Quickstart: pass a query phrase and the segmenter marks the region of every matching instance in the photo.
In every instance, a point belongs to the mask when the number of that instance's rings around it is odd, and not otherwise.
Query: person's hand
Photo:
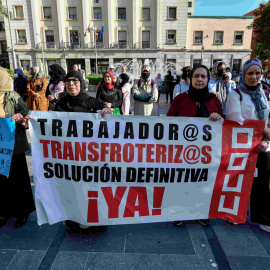
[[[22,125],[24,126],[28,125],[28,120],[31,118],[30,115],[26,115],[23,120]]]
[[[38,98],[41,96],[39,95],[41,94],[37,93],[34,95]]]
[[[112,103],[106,103],[106,107],[111,108],[112,107]]]
[[[218,113],[215,112],[213,113],[209,116],[209,120],[212,121],[216,122],[217,121],[223,119]]]
[[[270,142],[270,128],[265,128],[263,134]]]
[[[115,111],[114,110],[114,108],[110,108],[111,112]]]
[[[106,114],[112,114],[111,110],[108,108],[103,108],[100,113],[102,117],[103,118],[104,118]]]
[[[261,141],[257,147],[255,151],[257,153],[265,152],[266,151],[268,147],[268,143],[265,141]]]
[[[52,95],[49,95],[48,98],[49,102],[50,101],[54,99],[56,98]]]
[[[22,117],[24,116],[19,113],[16,114],[14,114],[11,119],[13,119],[11,120],[16,122],[14,123],[22,124],[24,118]]]

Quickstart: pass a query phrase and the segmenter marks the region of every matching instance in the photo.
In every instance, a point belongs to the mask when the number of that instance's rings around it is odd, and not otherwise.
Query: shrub
[[[89,75],[91,76],[87,76],[85,77],[89,80],[89,84],[92,85],[98,85],[99,83],[103,78],[103,76],[99,75]]]
[[[12,69],[6,69],[6,70],[10,75],[13,80],[14,80],[14,70]]]

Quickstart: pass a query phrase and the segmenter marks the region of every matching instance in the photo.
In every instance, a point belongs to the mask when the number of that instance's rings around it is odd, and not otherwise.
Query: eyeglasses
[[[73,82],[73,84],[77,85],[80,81],[79,80],[71,79],[67,79],[65,82],[69,84],[72,82]]]

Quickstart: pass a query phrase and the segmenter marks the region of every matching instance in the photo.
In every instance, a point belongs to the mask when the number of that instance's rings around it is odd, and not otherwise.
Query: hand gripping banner
[[[35,183],[35,198],[39,225],[46,223],[52,224],[66,220],[72,220],[85,225],[102,225],[159,222],[178,220],[188,220],[214,218],[222,218],[241,223],[245,222],[257,157],[255,150],[261,139],[265,125],[264,121],[247,120],[243,125],[228,120],[222,124],[218,122],[212,122],[205,118],[128,116],[108,115],[104,118],[97,114],[54,112],[40,112],[36,111],[31,113],[30,129],[32,152],[33,171]]]

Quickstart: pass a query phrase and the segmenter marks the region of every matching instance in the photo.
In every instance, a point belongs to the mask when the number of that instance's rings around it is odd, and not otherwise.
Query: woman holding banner
[[[67,95],[57,102],[54,111],[73,112],[93,113],[100,112],[103,118],[107,114],[111,114],[111,110],[107,108],[102,108],[102,106],[98,100],[89,96],[84,90],[84,80],[82,76],[81,72],[72,70],[68,72],[64,79],[67,93]],[[85,234],[105,231],[107,228],[107,226],[89,226],[83,225],[73,221],[67,220],[64,224],[68,227],[70,231]]]
[[[226,111],[227,119],[242,123],[247,119],[261,120],[265,120],[266,124],[262,140],[255,150],[258,154],[257,166],[257,175],[254,179],[251,194],[250,201],[251,221],[258,223],[261,229],[270,232],[270,151],[269,142],[270,138],[269,115],[270,108],[267,99],[263,90],[261,87],[260,80],[262,72],[262,68],[261,61],[257,59],[250,59],[244,63],[242,74],[243,82],[236,90],[230,92],[227,101],[227,107]]]
[[[188,91],[180,94],[175,97],[169,109],[167,116],[192,117],[206,117],[213,121],[223,120],[223,114],[220,101],[215,94],[209,92],[208,83],[210,79],[210,73],[207,67],[203,65],[198,65],[192,70],[191,75],[191,83]],[[204,226],[210,225],[208,219],[203,220],[199,220],[199,223]],[[175,221],[172,223],[176,226],[182,225],[183,221]]]
[[[12,90],[13,88],[13,83],[11,78],[5,69],[0,68],[0,117],[5,118],[12,117],[16,124],[15,131],[15,142],[10,169],[9,177],[7,178],[0,174],[0,229],[7,223],[10,218],[16,218],[15,224],[15,228],[18,228],[22,226],[27,222],[29,214],[35,210],[35,206],[33,198],[29,175],[25,156],[25,152],[30,149],[29,147],[26,135],[25,128],[22,124],[24,119],[28,112],[26,104],[24,103],[19,94]]]

